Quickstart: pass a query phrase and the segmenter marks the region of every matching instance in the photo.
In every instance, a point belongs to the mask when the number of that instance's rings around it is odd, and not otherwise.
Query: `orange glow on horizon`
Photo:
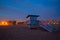
[[[5,26],[9,25],[7,21],[1,21],[0,24],[0,26]]]

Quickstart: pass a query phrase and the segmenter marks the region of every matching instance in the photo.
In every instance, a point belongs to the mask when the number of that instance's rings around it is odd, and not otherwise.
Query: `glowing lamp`
[[[5,26],[9,25],[7,21],[2,21],[1,20],[0,25]]]

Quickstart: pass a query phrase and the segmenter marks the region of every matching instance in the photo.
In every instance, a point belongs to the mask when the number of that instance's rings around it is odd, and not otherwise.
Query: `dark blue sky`
[[[16,19],[25,20],[27,15],[31,14],[36,15],[34,14],[39,15],[40,15],[39,19],[41,20],[45,20],[52,19],[60,20],[60,1],[58,0],[0,0],[0,19],[8,18],[9,19]]]

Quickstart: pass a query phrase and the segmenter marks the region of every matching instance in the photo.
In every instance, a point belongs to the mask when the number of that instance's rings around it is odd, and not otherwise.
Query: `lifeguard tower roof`
[[[29,15],[25,18],[32,17],[39,17],[39,15]]]

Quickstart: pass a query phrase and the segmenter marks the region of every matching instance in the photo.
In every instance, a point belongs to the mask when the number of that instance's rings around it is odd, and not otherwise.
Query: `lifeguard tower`
[[[38,22],[37,21],[37,17],[39,17],[39,15],[29,15],[26,17],[27,19],[26,23],[27,21],[27,26],[28,24],[30,28],[36,28],[38,26],[36,26]]]

